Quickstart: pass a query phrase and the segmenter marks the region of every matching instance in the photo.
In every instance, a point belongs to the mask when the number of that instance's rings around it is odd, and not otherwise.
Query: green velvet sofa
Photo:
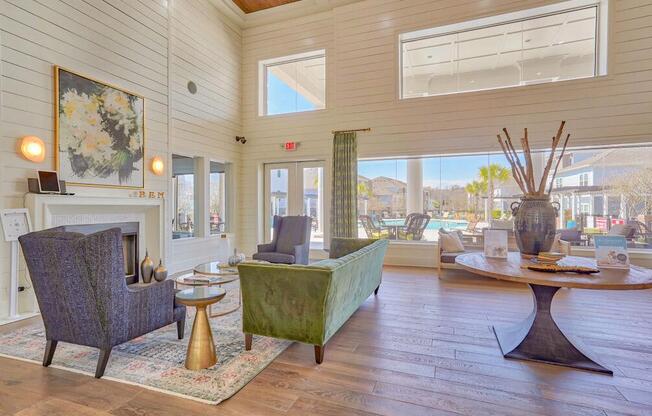
[[[381,281],[383,260],[388,246],[388,240],[358,239],[344,239],[338,238],[331,241],[330,258],[308,265],[291,265],[256,263],[244,263],[238,266],[241,286],[243,310],[243,329],[246,349],[251,350],[252,335],[260,335],[307,343],[315,345],[315,358],[317,363],[322,363],[325,344],[373,292],[377,294]]]

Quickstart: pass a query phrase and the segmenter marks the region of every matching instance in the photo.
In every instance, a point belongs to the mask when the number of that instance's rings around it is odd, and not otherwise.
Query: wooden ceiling
[[[242,10],[246,13],[252,13],[258,11],[291,3],[298,1],[299,0],[233,0],[236,5]]]

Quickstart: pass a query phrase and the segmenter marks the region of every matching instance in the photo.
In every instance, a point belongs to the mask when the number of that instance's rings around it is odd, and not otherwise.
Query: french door
[[[304,162],[274,163],[265,165],[265,233],[268,240],[272,238],[273,216],[278,215],[282,216],[293,215],[306,215],[312,217],[311,242],[311,248],[322,248],[324,236],[324,161],[308,161]]]

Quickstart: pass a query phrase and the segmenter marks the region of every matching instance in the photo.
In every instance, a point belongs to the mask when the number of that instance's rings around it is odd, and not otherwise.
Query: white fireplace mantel
[[[141,257],[147,249],[153,260],[162,259],[165,264],[166,259],[165,216],[165,200],[153,198],[81,196],[42,194],[29,193],[25,198],[25,206],[29,209],[34,230],[37,231],[63,225],[133,222],[139,222],[139,242]]]

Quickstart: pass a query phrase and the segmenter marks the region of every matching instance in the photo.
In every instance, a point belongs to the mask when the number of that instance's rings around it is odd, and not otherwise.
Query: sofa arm
[[[332,271],[328,268],[309,266],[269,264],[245,264],[238,265],[241,286],[243,313],[243,333],[254,334],[302,342],[317,345],[323,345],[325,330],[325,301],[328,291]]]
[[[274,252],[275,250],[275,244],[273,243],[268,243],[264,244],[258,244],[257,247],[257,252],[259,253],[270,252]]]

